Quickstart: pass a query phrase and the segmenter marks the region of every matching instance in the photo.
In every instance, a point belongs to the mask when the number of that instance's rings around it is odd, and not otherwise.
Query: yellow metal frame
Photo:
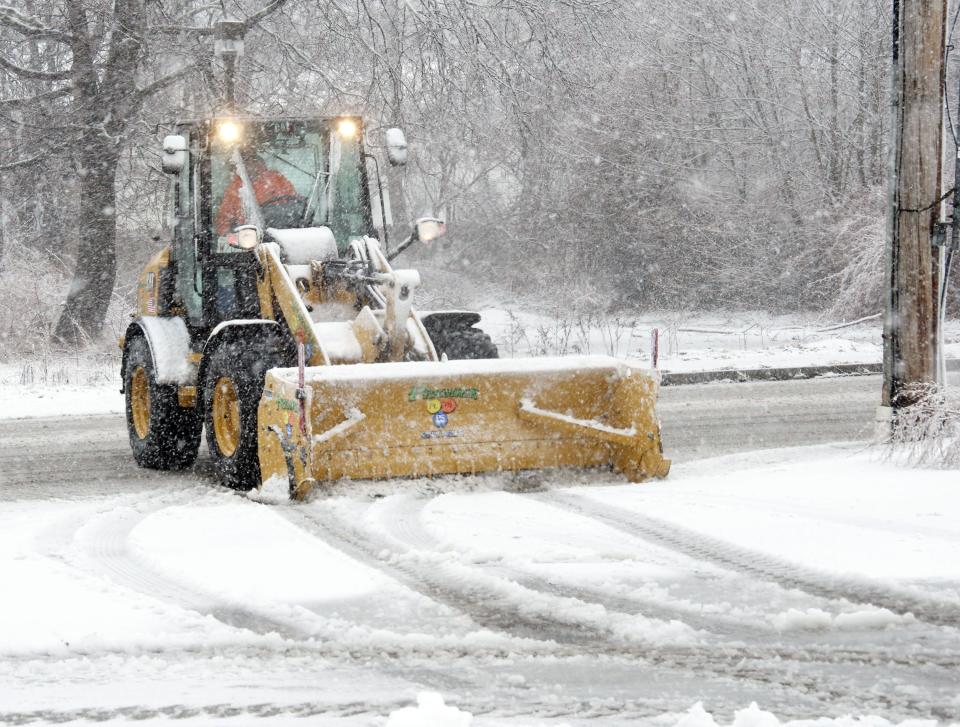
[[[265,319],[277,320],[282,317],[296,340],[303,342],[309,352],[306,365],[314,366],[329,365],[330,361],[317,337],[308,311],[300,295],[279,259],[277,251],[273,245],[261,245],[255,250],[264,273],[259,277],[257,285],[262,314]]]
[[[170,258],[170,247],[165,247],[151,258],[138,279],[137,290],[137,314],[141,316],[154,316],[159,314],[159,283],[162,271],[169,266]]]
[[[197,386],[187,385],[185,386],[179,386],[177,391],[178,397],[178,403],[181,408],[195,408],[197,403]]]

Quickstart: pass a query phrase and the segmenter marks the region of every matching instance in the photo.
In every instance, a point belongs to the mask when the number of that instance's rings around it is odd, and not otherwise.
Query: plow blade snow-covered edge
[[[622,472],[631,482],[667,475],[671,463],[662,456],[659,422],[655,410],[659,374],[607,356],[364,364],[269,370],[258,410],[259,455],[263,482],[277,478],[289,484],[291,497],[302,498],[318,483],[348,478],[362,479],[568,467],[607,467]]]

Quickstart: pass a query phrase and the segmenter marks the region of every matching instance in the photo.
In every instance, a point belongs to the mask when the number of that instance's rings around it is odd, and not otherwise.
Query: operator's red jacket
[[[258,204],[263,206],[276,199],[297,194],[295,188],[283,174],[269,168],[261,162],[257,164],[249,164],[248,172]],[[225,236],[236,226],[245,223],[242,200],[240,193],[242,183],[239,175],[235,175],[225,191],[222,203],[218,211],[215,228],[218,236]]]

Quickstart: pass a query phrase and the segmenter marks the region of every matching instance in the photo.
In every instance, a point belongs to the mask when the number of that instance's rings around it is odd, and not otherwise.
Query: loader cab
[[[333,233],[340,254],[357,238],[376,234],[372,223],[369,186],[364,159],[362,121],[358,118],[273,120],[238,117],[179,124],[174,135],[165,140],[164,168],[173,178],[172,290],[170,300],[199,339],[221,321],[261,317],[256,285],[257,263],[255,255],[238,245],[237,228],[253,224],[269,238],[269,230],[327,226]]]

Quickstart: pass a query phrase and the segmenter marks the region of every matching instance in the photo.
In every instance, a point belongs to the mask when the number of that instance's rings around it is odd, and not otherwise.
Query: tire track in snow
[[[107,577],[114,584],[165,603],[210,616],[225,625],[262,635],[276,634],[287,639],[303,639],[308,635],[288,625],[232,604],[218,604],[215,599],[156,572],[133,557],[128,548],[129,535],[137,525],[151,515],[171,506],[179,506],[200,500],[210,492],[192,487],[182,489],[196,498],[170,500],[178,491],[124,498],[125,503],[113,503],[96,515],[82,520],[74,519],[71,529],[47,534],[47,545],[52,547],[51,555],[79,571]]]
[[[347,555],[385,574],[416,592],[470,617],[479,626],[520,638],[547,643],[550,652],[554,641],[557,648],[562,644],[588,644],[592,640],[573,624],[557,622],[503,601],[503,595],[491,587],[498,579],[492,578],[472,580],[467,572],[449,574],[449,565],[442,556],[425,560],[408,550],[400,551],[390,543],[351,526],[320,503],[321,507],[285,509],[283,513],[289,520]]]
[[[493,566],[472,566],[480,569],[492,571],[530,590],[545,594],[599,605],[610,611],[632,616],[641,616],[662,621],[679,620],[694,629],[720,636],[746,638],[771,634],[771,628],[753,626],[722,617],[704,617],[684,609],[632,596],[620,596],[583,586],[575,586],[555,581],[529,573],[520,568],[504,564]],[[381,502],[388,508],[388,516],[381,519],[389,534],[404,545],[418,550],[441,551],[456,554],[454,550],[446,547],[423,526],[422,513],[431,500],[425,498],[396,496]]]
[[[659,675],[664,668],[685,675],[700,675],[719,680],[743,680],[784,690],[798,690],[805,697],[826,705],[834,705],[837,699],[852,699],[859,689],[840,687],[817,675],[797,674],[796,664],[785,669],[769,662],[769,654],[752,656],[741,651],[731,650],[725,653],[701,653],[696,649],[683,650],[642,646],[631,648],[609,643],[603,635],[587,634],[585,638],[586,646],[571,644],[552,645],[540,643],[526,647],[521,643],[507,655],[516,657],[533,656],[608,656],[621,657],[638,667]],[[151,512],[173,505],[191,504],[168,494],[157,495],[154,502],[144,503],[142,498],[132,496],[111,504],[105,512],[119,511],[101,523],[96,523],[84,536],[94,543],[114,539],[114,543],[102,546],[102,551],[111,557],[116,555],[116,530],[131,527],[123,518],[147,517]],[[376,668],[389,671],[389,662],[381,667],[385,653],[429,657],[434,654],[440,658],[450,655],[451,649],[396,649],[392,643],[386,645],[374,643],[354,648],[349,644],[315,644],[299,642],[297,647],[320,655],[378,662]],[[78,551],[74,533],[63,533],[62,541],[72,551]],[[460,655],[468,658],[485,653],[466,644]],[[132,577],[139,583],[142,568],[134,558]],[[395,673],[417,679],[408,669],[398,668]],[[133,708],[133,713],[149,716],[149,711]],[[296,513],[304,508],[293,506],[283,509]],[[278,709],[281,715],[283,706],[267,705],[268,710]],[[15,715],[27,721],[35,718],[28,714]],[[200,496],[210,494],[206,488],[199,488]],[[50,712],[52,722],[61,715]],[[125,556],[121,553],[121,567],[130,564],[122,562]],[[100,711],[90,711],[91,719]],[[79,557],[80,565],[86,564],[84,558]],[[476,713],[482,713],[483,709],[470,709]],[[419,564],[429,569],[431,563]],[[363,711],[365,706],[359,705],[357,709]]]
[[[194,589],[156,572],[133,556],[127,546],[129,535],[139,522],[169,506],[180,506],[191,503],[180,499],[171,502],[170,493],[159,493],[146,497],[127,496],[92,515],[87,511],[80,515],[76,515],[40,536],[41,554],[54,558],[78,573],[106,578],[115,585],[168,604],[211,617],[222,624],[261,636],[278,636],[285,641],[277,647],[287,652],[294,644],[313,655],[342,660],[366,659],[382,661],[380,672],[418,681],[442,682],[451,688],[463,688],[473,684],[423,665],[396,666],[389,663],[390,659],[444,659],[505,654],[503,647],[485,646],[458,648],[448,643],[404,643],[403,636],[390,642],[367,643],[350,639],[339,638],[326,619],[306,606],[278,603],[277,608],[291,610],[286,618],[274,618],[257,609],[220,601],[214,596]],[[205,488],[189,488],[197,493],[196,502],[212,493]],[[126,654],[121,648],[114,653]],[[257,647],[263,649],[270,647],[265,644]],[[110,648],[96,653],[109,653]],[[150,647],[151,654],[159,650]]]
[[[725,618],[697,617],[684,610],[640,599],[613,595],[587,588],[558,583],[525,572],[521,569],[500,565],[493,569],[529,589],[600,605],[608,610],[632,615],[639,614],[663,620],[679,619],[696,629],[735,640],[697,648],[723,651],[739,651],[746,658],[759,659],[763,658],[805,662],[869,664],[885,663],[908,667],[929,666],[952,669],[960,667],[960,655],[948,656],[928,652],[908,654],[886,650],[871,650],[836,648],[821,646],[808,647],[784,645],[758,647],[742,643],[741,639],[768,638],[777,632],[773,628],[753,627]],[[456,555],[423,526],[422,513],[431,500],[426,498],[396,496],[380,503],[388,509],[381,519],[389,534],[404,544],[418,549],[441,550]]]
[[[0,712],[0,724],[22,725],[38,722],[59,724],[76,721],[103,722],[112,720],[137,721],[162,718],[173,720],[197,718],[226,718],[249,717],[261,718],[280,717],[346,717],[373,712],[383,715],[411,704],[409,700],[375,703],[350,702],[325,704],[308,702],[289,704],[264,703],[248,705],[239,705],[224,703],[205,705],[190,705],[176,704],[158,707],[132,706],[112,708],[80,708],[72,710],[41,710],[18,712]]]
[[[630,510],[597,502],[579,495],[554,490],[547,492],[528,493],[523,495],[553,505],[558,505],[577,514],[597,520],[628,534],[687,555],[752,577],[777,583],[785,588],[800,590],[815,596],[884,608],[898,615],[912,614],[916,619],[933,625],[960,628],[960,605],[919,596],[865,580],[836,576],[742,547]]]
[[[104,722],[113,720],[136,721],[155,719],[181,720],[203,718],[303,718],[314,717],[343,718],[369,716],[380,722],[394,710],[412,706],[411,698],[376,701],[312,702],[283,703],[266,702],[244,705],[220,703],[198,705],[174,704],[159,706],[126,706],[110,708],[85,707],[74,709],[44,709],[14,712],[0,712],[0,724],[22,725],[41,722],[59,724],[77,721]],[[682,714],[690,708],[689,697],[673,697],[646,700],[630,698],[588,699],[551,694],[547,700],[541,692],[523,694],[513,689],[504,700],[465,695],[448,700],[448,704],[478,717],[501,719],[561,719],[598,720],[598,724],[622,724],[624,720],[636,721],[662,718],[668,713]],[[956,718],[957,710],[948,706],[916,702],[906,711],[880,694],[865,694],[840,706],[840,712],[855,713],[888,710],[885,716],[893,720],[900,715],[947,721]],[[822,709],[798,704],[782,697],[779,704],[765,704],[764,708],[772,708],[783,722],[790,720],[815,720],[823,715]],[[743,707],[743,703],[712,700],[713,713],[734,711]]]
[[[833,707],[838,700],[864,704],[864,691],[876,683],[876,670],[907,669],[912,677],[919,666],[940,674],[960,666],[959,659],[928,654],[898,661],[894,655],[834,650],[819,653],[800,649],[767,649],[738,644],[680,646],[618,641],[610,630],[590,623],[574,623],[559,617],[553,607],[576,600],[554,597],[531,612],[516,601],[523,594],[541,598],[545,595],[512,583],[505,592],[495,585],[504,581],[469,568],[452,568],[447,557],[425,557],[400,551],[386,539],[364,531],[331,512],[329,504],[315,501],[313,508],[291,508],[285,515],[335,548],[383,572],[402,583],[473,618],[479,625],[523,638],[551,639],[556,657],[572,656],[627,659],[636,667],[648,668],[661,679],[665,671],[701,679],[742,681],[796,693]],[[883,708],[897,707],[913,712],[909,699],[879,695]],[[842,682],[823,670],[825,665],[838,665],[845,670]],[[855,674],[846,672],[852,664],[861,667]],[[577,601],[579,606],[597,606]]]

